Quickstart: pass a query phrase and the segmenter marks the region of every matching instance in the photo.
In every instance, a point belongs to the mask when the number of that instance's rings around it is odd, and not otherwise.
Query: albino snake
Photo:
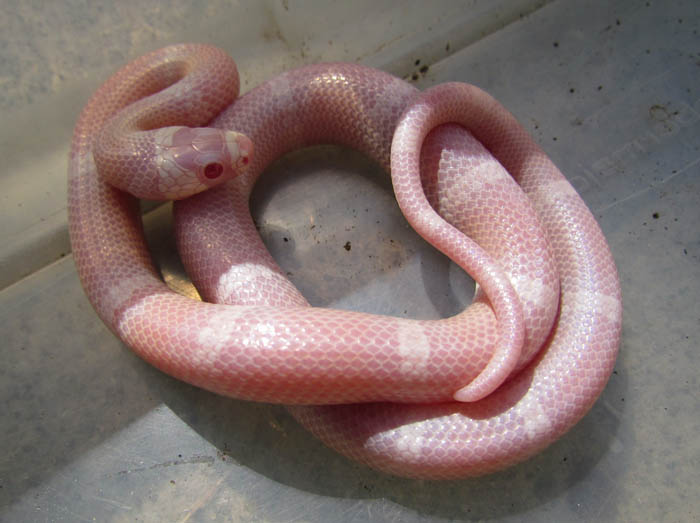
[[[69,226],[75,261],[85,291],[101,319],[142,358],[174,377],[226,396],[289,405],[290,412],[309,430],[334,449],[379,470],[407,477],[454,478],[488,473],[530,457],[570,429],[592,406],[613,370],[621,331],[621,296],[615,264],[600,229],[580,197],[509,112],[485,92],[467,84],[449,83],[420,92],[406,82],[380,71],[348,63],[311,65],[279,75],[238,99],[238,73],[232,60],[220,50],[206,45],[174,45],[139,58],[112,76],[89,101],[76,126],[69,162]],[[263,244],[250,215],[248,200],[256,179],[271,162],[288,151],[319,143],[341,144],[362,151],[390,172],[400,209],[417,232],[462,267],[479,285],[473,304],[457,316],[435,321],[406,319],[311,307],[284,275]],[[175,206],[176,235],[181,258],[204,303],[171,292],[160,278],[146,246],[136,197],[179,199]]]

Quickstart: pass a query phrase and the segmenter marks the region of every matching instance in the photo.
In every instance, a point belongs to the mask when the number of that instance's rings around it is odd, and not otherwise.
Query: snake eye
[[[224,170],[223,166],[219,163],[208,163],[204,168],[204,176],[209,179],[216,179],[222,174]]]

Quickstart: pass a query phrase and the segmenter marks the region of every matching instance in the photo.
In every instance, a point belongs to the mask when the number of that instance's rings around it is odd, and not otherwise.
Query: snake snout
[[[176,154],[177,162],[183,171],[193,172],[201,182],[208,187],[212,187],[238,176],[249,164],[253,149],[253,144],[248,137],[240,133],[233,131],[205,128],[187,129],[187,142],[176,144],[179,150]]]

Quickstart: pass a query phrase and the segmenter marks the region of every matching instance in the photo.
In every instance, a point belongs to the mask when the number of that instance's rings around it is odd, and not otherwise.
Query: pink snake
[[[621,296],[615,263],[596,221],[573,188],[505,108],[477,87],[456,83],[440,85],[421,93],[405,82],[380,71],[345,63],[311,65],[279,75],[238,99],[238,74],[234,63],[223,51],[206,45],[174,45],[143,56],[117,72],[91,97],[76,126],[69,162],[69,226],[75,261],[86,294],[104,323],[140,356],[169,375],[214,392],[242,399],[286,404],[295,418],[330,447],[373,468],[400,476],[437,479],[475,476],[495,471],[533,456],[569,430],[593,405],[613,370],[621,332]],[[389,171],[401,210],[418,233],[467,271],[479,285],[474,302],[458,316],[434,321],[406,319],[311,307],[286,277],[264,246],[250,215],[248,200],[256,179],[274,159],[289,151],[318,143],[335,143],[363,151]],[[204,303],[181,296],[165,286],[147,251],[136,197],[179,199],[175,206],[176,235],[181,258]]]

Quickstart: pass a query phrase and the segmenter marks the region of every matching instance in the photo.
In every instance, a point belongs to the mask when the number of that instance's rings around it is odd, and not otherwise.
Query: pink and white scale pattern
[[[463,84],[448,84],[420,93],[407,83],[382,72],[351,64],[319,64],[281,74],[237,100],[238,78],[234,63],[221,51],[204,45],[177,45],[143,56],[114,75],[90,100],[76,127],[69,168],[69,220],[75,259],[84,289],[102,320],[142,357],[169,374],[214,392],[240,398],[288,404],[293,416],[328,445],[375,468],[408,477],[447,478],[481,475],[525,459],[561,436],[589,410],[612,372],[620,337],[621,302],[618,278],[609,249],[592,215],[567,181],[507,111],[482,90]],[[309,307],[269,254],[256,231],[248,207],[249,195],[259,174],[282,153],[316,143],[337,143],[361,150],[390,170],[400,208],[417,232],[461,265],[480,285],[473,305],[454,317],[431,322]],[[101,135],[119,138],[120,129],[137,135],[136,143],[148,143],[158,126],[203,126],[231,130],[249,137],[255,148],[246,171],[229,181],[175,204],[176,231],[181,257],[206,303],[191,300],[170,291],[157,275],[143,237],[136,199],[104,182],[92,156]],[[130,152],[115,162],[127,171],[147,172],[151,167],[133,166]]]

